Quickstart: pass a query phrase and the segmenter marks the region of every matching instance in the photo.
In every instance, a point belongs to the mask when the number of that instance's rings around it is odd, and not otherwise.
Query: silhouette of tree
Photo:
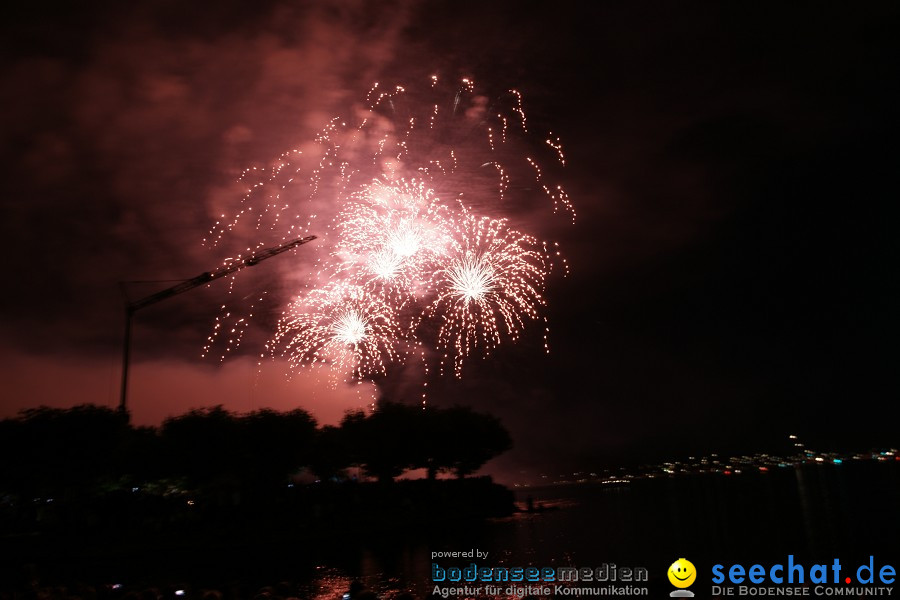
[[[238,429],[236,442],[240,448],[238,468],[240,479],[247,485],[253,488],[265,489],[284,483],[288,475],[295,472],[309,461],[317,423],[307,412],[297,409],[287,412],[279,413],[269,409],[262,409],[242,416],[237,419]]]
[[[422,432],[420,436],[422,451],[422,460],[419,465],[426,469],[428,479],[435,480],[438,473],[450,469],[454,456],[454,444],[459,443],[460,432],[454,429],[452,423],[447,419],[445,410],[429,406],[424,411]]]
[[[0,462],[0,490],[7,491],[22,491],[26,486],[27,481],[37,479],[32,476],[39,467],[34,453],[28,450],[29,437],[21,420],[17,419],[5,419],[0,422],[0,452],[3,458]],[[34,443],[40,444],[41,442],[35,439]]]
[[[182,415],[166,419],[163,423],[161,433],[167,453],[168,470],[174,475],[185,477],[192,487],[208,485],[214,482],[235,481],[234,468],[239,456],[239,447],[237,443],[237,424],[233,416],[219,405],[212,408],[194,409]]]
[[[170,466],[175,473],[187,477],[193,485],[225,484],[242,486],[248,491],[272,488],[283,482],[288,475],[301,467],[308,458],[316,424],[309,414],[299,409],[284,413],[263,409],[240,416],[228,412],[220,406],[212,408],[192,410],[184,415],[167,419],[163,424],[162,434],[170,455]]]
[[[323,481],[327,481],[333,478],[341,476],[342,472],[353,463],[352,450],[346,433],[343,429],[333,426],[324,426],[316,431],[313,441],[308,463],[312,471]]]
[[[254,498],[269,495],[302,466],[308,466],[324,481],[334,477],[355,463],[381,482],[389,482],[408,469],[425,467],[431,479],[441,472],[452,472],[461,478],[476,471],[486,462],[512,446],[509,434],[496,418],[461,407],[445,409],[382,402],[374,413],[353,412],[346,414],[339,427],[327,426],[317,429],[315,420],[301,409],[282,413],[264,409],[241,415],[231,413],[219,406],[194,410],[165,420],[161,428],[133,427],[115,410],[87,405],[66,409],[37,408],[24,411],[16,418],[0,420],[0,453],[16,459],[0,461],[0,489],[37,497],[66,491],[72,493],[93,493],[179,477],[192,488],[227,494],[239,491]]]
[[[422,426],[421,408],[389,402],[382,402],[376,411],[367,416],[361,412],[348,413],[341,422],[341,428],[347,437],[354,462],[362,466],[368,474],[375,477],[382,482],[390,482],[408,468],[418,466],[415,454],[417,449],[414,444],[417,428]]]
[[[456,406],[446,409],[435,409],[428,412],[426,421],[427,439],[426,443],[428,455],[427,466],[429,477],[433,478],[439,471],[451,471],[461,478],[475,472],[489,460],[512,448],[512,441],[508,432],[496,417],[488,414],[476,412],[467,407]]]
[[[135,482],[163,479],[169,475],[169,471],[162,440],[156,427],[141,426],[139,427],[130,427],[116,452],[120,456],[121,472],[128,475]]]
[[[495,417],[463,407],[445,409],[405,405],[383,401],[374,413],[368,416],[361,412],[348,413],[341,424],[341,430],[345,435],[354,462],[363,466],[366,472],[384,482],[391,481],[405,470],[412,468],[426,468],[430,479],[443,471],[452,472],[461,478],[474,472],[492,458],[509,449],[512,443],[508,432]]]
[[[2,435],[2,450],[4,454],[3,481],[20,491],[37,494],[57,493],[62,490],[85,491],[101,480],[117,478],[124,468],[123,457],[119,450],[129,432],[128,424],[118,412],[105,407],[82,405],[69,409],[58,409],[43,407],[22,411],[16,420],[3,420]]]

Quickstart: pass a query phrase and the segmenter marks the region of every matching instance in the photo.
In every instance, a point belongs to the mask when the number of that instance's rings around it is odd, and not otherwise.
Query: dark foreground
[[[233,597],[252,597],[248,591],[268,581],[282,581],[286,572],[307,583],[321,575],[322,565],[357,560],[361,546],[372,540],[403,540],[420,532],[454,528],[467,529],[485,519],[510,516],[515,509],[512,492],[486,478],[400,481],[389,484],[352,482],[290,486],[278,496],[249,497],[228,487],[203,494],[118,492],[90,498],[35,498],[30,502],[4,505],[0,565],[0,591],[21,593],[36,586],[63,587],[78,596],[119,598],[126,591],[153,584],[174,590],[196,586],[221,588],[224,582],[234,581]]]
[[[536,510],[489,518],[478,504],[495,493],[499,509],[502,492],[484,480],[451,483],[437,496],[415,496],[428,482],[411,482],[404,496],[379,499],[363,485],[319,498],[298,515],[290,516],[289,504],[271,512],[191,506],[199,514],[153,531],[108,528],[91,535],[91,525],[55,524],[55,532],[9,534],[3,540],[3,598],[159,599],[204,598],[208,600],[249,598],[339,600],[355,580],[371,591],[354,595],[396,600],[430,596],[431,551],[477,548],[488,553],[484,566],[516,565],[597,567],[605,563],[646,567],[651,575],[648,585],[654,596],[665,595],[665,569],[676,558],[686,556],[695,563],[704,583],[697,597],[708,597],[711,566],[718,563],[781,563],[791,554],[798,561],[841,561],[847,565],[874,556],[876,563],[900,565],[900,464],[805,465],[769,473],[736,476],[696,475],[612,485],[559,486],[519,492],[519,506],[526,506],[529,495]],[[471,560],[441,561],[442,566],[465,565]]]

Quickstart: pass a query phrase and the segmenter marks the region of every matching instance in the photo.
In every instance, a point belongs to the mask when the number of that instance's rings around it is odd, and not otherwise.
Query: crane
[[[127,396],[132,324],[134,313],[141,309],[229,275],[246,267],[252,267],[267,259],[314,240],[318,236],[313,235],[302,238],[298,238],[278,246],[263,249],[245,258],[231,262],[213,271],[208,271],[140,299],[133,301],[126,300],[125,307],[125,332],[124,336],[122,376],[120,402],[118,411],[127,417]]]

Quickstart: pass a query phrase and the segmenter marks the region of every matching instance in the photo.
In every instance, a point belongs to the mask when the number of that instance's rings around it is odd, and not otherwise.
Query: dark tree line
[[[463,407],[443,409],[414,407],[386,402],[374,414],[366,415],[360,412],[347,414],[339,427],[330,432],[326,427],[318,433],[323,445],[334,445],[335,440],[343,440],[347,455],[342,462],[361,465],[369,475],[376,477],[381,481],[390,481],[407,469],[425,468],[432,479],[440,472],[452,473],[461,478],[471,474],[492,458],[511,448],[511,439],[507,431],[495,417]],[[321,476],[330,476],[336,474],[319,470]]]
[[[406,470],[424,468],[432,479],[439,473],[451,473],[461,478],[471,474],[492,458],[512,447],[509,433],[495,417],[465,408],[423,408],[383,402],[374,413],[349,412],[338,426],[317,427],[315,420],[304,410],[281,412],[265,409],[243,414],[232,413],[220,407],[199,409],[168,419],[159,427],[135,427],[114,410],[89,404],[68,409],[37,408],[21,412],[18,417],[0,421],[0,492],[32,496],[66,493],[72,494],[99,493],[162,481],[174,481],[195,490],[222,485],[262,493],[284,486],[290,476],[305,469],[323,481],[340,481],[360,472],[388,483]]]

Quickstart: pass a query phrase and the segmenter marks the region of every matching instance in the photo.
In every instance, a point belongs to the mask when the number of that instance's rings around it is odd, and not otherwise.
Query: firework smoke
[[[217,222],[205,241],[213,246],[231,237],[256,236],[243,253],[312,232],[319,234],[315,269],[289,275],[296,290],[267,347],[271,354],[286,356],[293,367],[334,364],[353,382],[387,373],[388,365],[420,356],[427,371],[427,349],[435,350],[441,365],[461,377],[465,359],[477,353],[486,356],[504,341],[516,342],[529,322],[541,320],[544,286],[554,258],[542,242],[511,227],[505,215],[543,194],[554,211],[576,216],[568,196],[554,175],[566,162],[560,139],[551,135],[536,142],[529,130],[522,94],[512,89],[492,100],[477,91],[471,78],[445,86],[433,75],[426,90],[414,93],[401,86],[388,89],[375,84],[352,120],[332,119],[312,144],[283,154],[270,169],[250,168],[243,175],[248,190],[238,210]],[[209,345],[214,344],[219,331],[240,331],[220,316]],[[223,306],[224,315],[245,327],[246,318]],[[553,168],[541,168],[539,153],[549,158]],[[224,345],[229,352],[237,342],[229,338]]]

